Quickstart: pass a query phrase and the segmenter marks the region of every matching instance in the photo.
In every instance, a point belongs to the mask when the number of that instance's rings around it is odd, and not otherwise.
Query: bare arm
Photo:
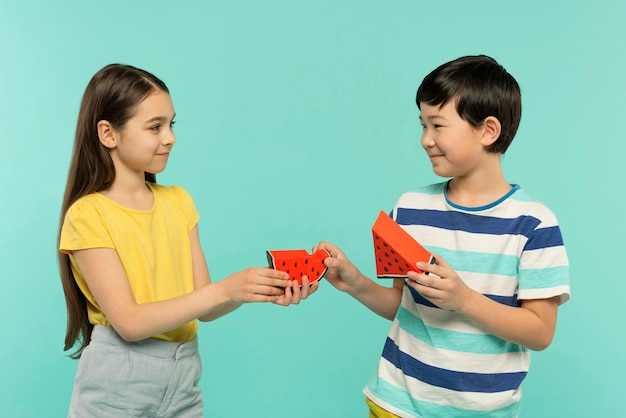
[[[555,333],[558,305],[558,297],[546,299],[523,300],[520,307],[507,306],[492,300],[466,286],[455,271],[441,257],[436,256],[437,265],[419,264],[420,269],[433,273],[440,277],[410,272],[408,283],[427,299],[441,308],[455,310],[465,315],[480,325],[488,332],[503,339],[537,351],[543,350],[549,346]]]
[[[287,273],[267,268],[250,268],[234,274],[219,282],[211,283],[204,259],[198,260],[199,243],[196,230],[190,233],[194,263],[194,284],[196,288],[193,292],[179,297],[161,301],[139,304],[135,300],[125,271],[115,250],[108,248],[97,248],[75,251],[74,256],[94,297],[115,330],[127,341],[137,341],[178,327],[196,318],[213,319],[232,311],[245,302],[275,302],[285,295],[285,287],[290,285]]]
[[[389,320],[393,320],[400,304],[404,284],[404,280],[394,280],[393,287],[388,287],[382,286],[363,275],[342,252],[338,247],[326,242],[321,242],[314,250],[318,248],[323,248],[329,251],[332,257],[326,259],[325,264],[329,268],[324,278],[339,290],[347,293],[371,310],[380,316]]]
[[[207,263],[201,246],[199,237],[198,226],[196,226],[189,232],[189,236],[191,248],[193,268],[194,286],[196,290],[200,289],[211,284],[210,276]],[[206,314],[198,317],[198,320],[203,321],[212,321],[233,311],[240,307],[244,303],[237,303],[233,302],[219,305]]]

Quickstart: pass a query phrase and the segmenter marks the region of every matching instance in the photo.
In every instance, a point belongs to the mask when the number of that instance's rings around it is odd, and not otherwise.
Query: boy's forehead
[[[447,118],[452,117],[457,114],[456,109],[454,102],[449,101],[444,105],[430,105],[422,102],[420,105],[420,119],[424,119]]]

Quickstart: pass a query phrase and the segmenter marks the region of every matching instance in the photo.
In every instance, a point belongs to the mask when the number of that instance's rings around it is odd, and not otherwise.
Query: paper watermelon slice
[[[315,253],[310,254],[305,250],[278,250],[266,251],[269,267],[275,269],[287,272],[291,280],[295,280],[302,286],[302,277],[306,275],[309,279],[309,283],[313,283],[321,279],[327,271],[327,267],[324,264],[324,260],[332,255],[326,250],[318,249]]]
[[[409,271],[424,272],[416,267],[417,262],[423,262],[433,264],[435,263],[435,257],[421,245],[385,213],[381,211],[372,229],[376,262],[376,273],[378,278],[406,278]]]

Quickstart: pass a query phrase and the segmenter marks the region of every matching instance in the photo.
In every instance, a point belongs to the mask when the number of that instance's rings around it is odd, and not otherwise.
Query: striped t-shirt
[[[364,389],[364,393],[380,406],[402,417],[514,417],[519,415],[522,381],[528,372],[530,360],[530,350],[489,334],[477,324],[457,312],[438,308],[419,295],[415,290],[405,285],[400,306],[390,329],[377,370]],[[516,184],[511,191],[494,203],[476,208],[459,207],[447,199],[445,181],[402,195],[392,212],[392,218],[431,252],[444,258],[469,287],[496,301],[507,305],[520,307],[519,300],[559,297],[562,304],[569,299],[569,263],[556,217],[545,205],[531,198]]]

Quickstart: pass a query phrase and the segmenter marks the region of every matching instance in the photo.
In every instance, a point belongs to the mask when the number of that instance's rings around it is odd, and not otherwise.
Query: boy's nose
[[[421,138],[421,144],[424,149],[426,149],[435,145],[435,143],[433,137],[426,132],[423,132]]]

